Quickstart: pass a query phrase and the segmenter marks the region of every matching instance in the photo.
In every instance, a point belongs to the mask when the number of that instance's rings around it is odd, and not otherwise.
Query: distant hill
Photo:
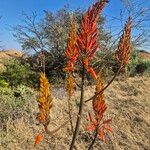
[[[12,57],[16,58],[14,57],[20,57],[24,54],[20,51],[18,50],[2,50],[4,51],[0,51],[0,61],[2,59],[6,59]]]
[[[150,53],[144,50],[139,50],[139,57],[140,55],[142,59],[146,60],[150,60]]]

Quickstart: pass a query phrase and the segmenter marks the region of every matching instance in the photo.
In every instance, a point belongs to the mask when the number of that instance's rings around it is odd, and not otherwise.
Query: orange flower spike
[[[72,72],[74,69],[75,68],[71,66],[73,66],[75,61],[77,60],[78,56],[78,51],[76,47],[77,31],[77,26],[75,20],[74,21],[72,16],[70,32],[69,40],[67,48],[65,52],[66,57],[68,58],[68,62],[67,66],[64,70],[68,72]]]
[[[78,35],[77,40],[77,48],[78,50],[84,58],[83,62],[85,66],[85,69],[90,73],[93,78],[93,79],[97,79],[97,76],[94,70],[89,64],[89,60],[92,60],[96,51],[99,49],[98,34],[97,22],[99,17],[99,13],[101,13],[101,12],[105,6],[108,1],[106,0],[102,0],[104,1],[99,1],[95,3],[92,7],[89,8],[87,12],[83,15],[81,23],[81,29]]]
[[[104,93],[103,92],[101,93],[94,98],[92,104],[93,102],[93,108],[95,115],[98,120],[103,117],[103,115],[107,108],[105,102],[104,97]],[[98,93],[104,88],[103,81],[101,76],[100,75],[97,79],[96,88],[96,93]]]
[[[132,23],[131,21],[131,17],[129,17],[124,29],[124,31],[120,39],[117,52],[116,53],[116,57],[119,63],[121,63],[122,66],[126,66],[128,64],[131,52],[131,27]]]
[[[92,131],[97,131],[99,138],[104,142],[106,142],[105,134],[108,132],[112,132],[112,128],[107,124],[109,123],[113,120],[109,119],[103,120],[105,112],[107,108],[104,98],[104,93],[102,92],[93,99],[93,108],[95,116],[95,118],[94,120],[90,114],[89,115],[89,119],[91,123],[87,128],[87,130],[91,132]],[[96,94],[100,92],[104,87],[103,81],[101,76],[99,76],[98,78],[97,76],[96,90]]]
[[[41,142],[43,138],[42,134],[38,134],[36,137],[34,144],[34,147]]]
[[[98,34],[97,23],[99,16],[99,12],[100,14],[102,10],[105,6],[108,1],[106,0],[102,1],[100,1],[96,2],[93,6],[88,9],[88,10],[83,16],[81,24],[81,31],[78,36],[77,41],[78,49],[82,51],[81,52],[91,58],[93,58],[93,57],[95,53],[98,49],[99,46],[98,41]]]

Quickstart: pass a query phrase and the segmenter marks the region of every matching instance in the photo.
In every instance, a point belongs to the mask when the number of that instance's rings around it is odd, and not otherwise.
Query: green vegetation
[[[30,113],[28,112],[31,111],[29,104],[33,103],[35,101],[36,97],[36,92],[28,87],[24,86],[25,85],[21,85],[16,87],[10,88],[11,87],[7,88],[0,87],[0,109],[1,107],[0,116],[0,123],[1,125],[5,125],[7,123],[8,119],[12,119],[11,120],[19,118],[26,113]]]
[[[146,60],[148,61],[143,60],[138,54],[138,51],[134,51],[131,57],[131,60],[128,66],[128,68],[129,76],[134,77],[138,75],[139,76],[146,75],[150,75],[150,61]]]
[[[29,65],[27,64],[22,64],[21,61],[20,61],[16,59],[10,59],[5,61],[4,62],[5,69],[4,70],[0,75],[0,86],[4,87],[8,87],[8,85],[16,87],[19,85],[27,85],[31,87],[37,87],[38,81],[38,73],[35,72],[31,70]]]

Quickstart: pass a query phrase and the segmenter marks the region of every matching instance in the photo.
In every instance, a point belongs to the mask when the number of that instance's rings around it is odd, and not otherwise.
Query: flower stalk
[[[79,111],[77,116],[77,120],[76,124],[75,129],[72,140],[69,150],[73,150],[75,143],[76,138],[79,131],[80,121],[81,123],[81,118],[83,110],[84,98],[84,90],[85,76],[85,68],[83,63],[82,75],[81,88],[80,100],[79,109]]]

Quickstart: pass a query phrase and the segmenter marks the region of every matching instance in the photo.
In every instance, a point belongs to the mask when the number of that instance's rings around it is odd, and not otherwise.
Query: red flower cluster
[[[96,3],[91,7],[88,10],[83,16],[81,24],[81,30],[79,34],[78,33],[77,42],[77,47],[79,52],[79,54],[80,52],[84,59],[84,64],[87,71],[87,73],[88,71],[95,80],[97,77],[95,72],[93,68],[89,66],[89,60],[93,59],[95,52],[99,49],[98,36],[97,22],[99,17],[99,14],[102,10],[106,4],[107,1],[100,1]]]
[[[102,10],[106,4],[107,1],[101,1],[96,3],[91,7],[90,7],[86,13],[83,16],[81,24],[81,31],[78,36],[77,40],[78,50],[88,58],[92,59],[93,58],[95,53],[98,49],[99,48],[98,39],[98,34],[97,23],[99,16],[99,14]]]
[[[93,104],[93,108],[95,116],[95,118],[94,120],[90,114],[89,115],[89,119],[91,123],[92,124],[87,127],[88,131],[93,131],[97,132],[101,140],[105,142],[105,133],[109,131],[111,132],[112,131],[111,127],[109,127],[108,123],[111,122],[111,119],[109,119],[103,120],[104,116],[104,114],[107,108],[104,98],[104,93],[102,92],[94,98],[92,104]],[[99,77],[97,79],[96,89],[96,93],[98,93],[104,88],[102,79],[103,78]]]

